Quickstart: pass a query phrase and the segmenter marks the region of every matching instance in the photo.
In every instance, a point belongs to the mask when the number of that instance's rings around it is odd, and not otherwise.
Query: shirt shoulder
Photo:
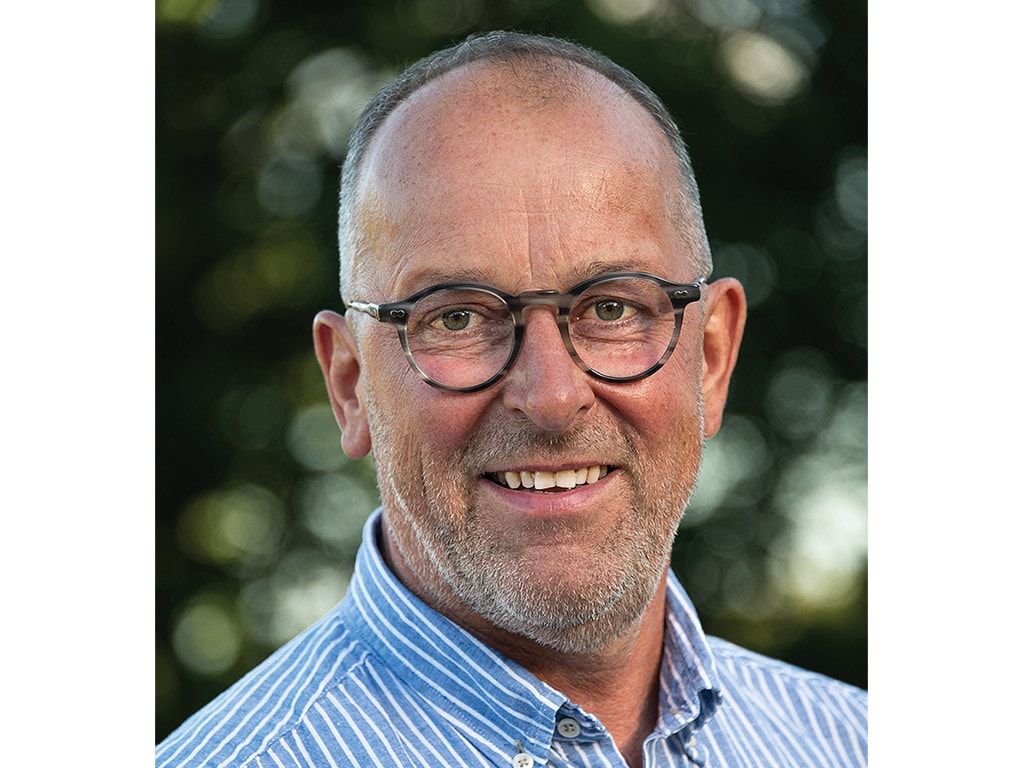
[[[709,637],[722,687],[722,707],[715,720],[731,729],[737,723],[744,723],[742,730],[756,732],[758,739],[815,756],[813,760],[808,758],[802,765],[865,765],[867,752],[867,691],[849,684],[740,647],[719,638]]]
[[[369,652],[344,625],[340,611],[336,608],[276,652],[191,717],[156,747],[156,768],[211,768],[259,764],[254,760],[282,738],[303,724],[324,698],[349,684],[365,663]]]
[[[758,685],[770,679],[786,689],[805,687],[813,691],[826,691],[831,695],[856,701],[866,702],[867,692],[859,687],[829,677],[749,650],[717,637],[708,637],[719,671],[730,678],[733,684],[740,683],[745,687]]]

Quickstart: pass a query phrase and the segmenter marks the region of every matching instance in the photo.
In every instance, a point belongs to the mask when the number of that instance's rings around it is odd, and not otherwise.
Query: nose
[[[570,356],[562,339],[553,310],[545,307],[533,307],[524,310],[525,334],[516,360],[506,375],[503,390],[503,404],[511,410],[521,412],[542,430],[553,432],[565,431],[579,415],[594,404],[594,394],[589,376],[579,368]]]

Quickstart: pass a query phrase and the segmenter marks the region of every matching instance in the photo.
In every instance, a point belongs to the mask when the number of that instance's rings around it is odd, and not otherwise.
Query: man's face
[[[702,304],[691,304],[685,311],[680,342],[666,366],[649,378],[626,384],[603,383],[574,365],[559,336],[552,309],[527,309],[524,344],[512,369],[492,387],[471,394],[446,392],[428,385],[407,365],[394,328],[348,313],[359,348],[359,379],[385,513],[385,551],[401,579],[429,602],[466,625],[485,631],[489,625],[566,651],[583,652],[600,646],[639,618],[664,575],[676,529],[697,475],[701,450]],[[579,97],[523,98],[501,70],[474,65],[452,73],[414,94],[385,122],[367,157],[359,221],[374,256],[360,264],[348,298],[376,302],[396,300],[435,283],[465,280],[490,284],[511,293],[537,289],[564,290],[590,276],[616,270],[644,270],[682,283],[698,279],[673,217],[678,182],[671,150],[651,118],[615,87],[587,72]],[[533,489],[508,487],[505,473],[563,473],[581,469],[601,477],[570,488]]]

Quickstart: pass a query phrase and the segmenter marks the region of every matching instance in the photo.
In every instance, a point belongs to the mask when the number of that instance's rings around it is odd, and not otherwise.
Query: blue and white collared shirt
[[[391,574],[377,546],[380,511],[368,520],[348,595],[338,606],[197,713],[157,747],[156,764],[159,768],[289,768],[367,766],[497,766],[504,768],[591,766],[626,768],[605,726],[560,693],[420,601]],[[753,653],[703,633],[692,605],[675,576],[670,573],[658,724],[644,744],[644,766],[701,766],[814,768],[867,765],[867,693],[860,689]]]

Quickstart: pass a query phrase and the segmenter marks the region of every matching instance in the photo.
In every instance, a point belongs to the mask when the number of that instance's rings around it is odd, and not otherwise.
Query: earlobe
[[[332,311],[320,311],[314,319],[313,332],[316,355],[323,374],[331,405],[338,424],[342,431],[341,445],[346,454],[353,459],[363,458],[369,453],[371,446],[368,424],[360,380],[360,366],[355,339],[344,317]]]
[[[746,317],[746,298],[741,284],[733,278],[723,278],[708,285],[705,313],[703,380],[704,426],[705,437],[710,437],[718,431],[721,423],[731,377],[737,359]]]

